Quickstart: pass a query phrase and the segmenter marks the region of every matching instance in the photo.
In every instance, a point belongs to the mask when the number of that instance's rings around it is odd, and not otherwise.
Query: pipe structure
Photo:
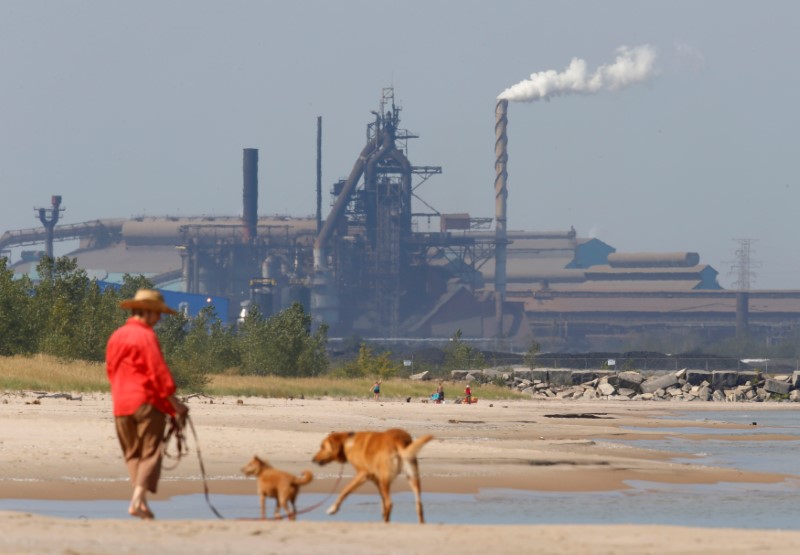
[[[507,226],[507,115],[508,101],[504,99],[497,102],[495,110],[495,133],[496,137],[495,150],[495,246],[495,336],[500,339],[503,335],[503,306],[506,290]]]
[[[242,221],[244,229],[243,237],[245,242],[249,243],[256,239],[257,232],[258,216],[257,212],[258,196],[258,149],[250,148],[245,148],[243,151],[243,212]]]
[[[367,159],[376,147],[376,139],[369,141],[360,154],[352,169],[345,183],[321,229],[315,241],[314,248],[314,265],[315,269],[325,268],[327,264],[326,259],[328,243],[336,226],[341,222],[347,203],[364,171]]]
[[[45,252],[48,257],[53,258],[54,229],[59,219],[60,213],[63,209],[60,208],[62,197],[59,195],[53,195],[51,198],[52,209],[38,208],[38,218],[45,228]]]
[[[741,338],[747,336],[749,332],[749,292],[741,290],[736,292],[736,336]]]
[[[323,224],[314,242],[313,251],[313,260],[314,274],[311,280],[311,305],[312,317],[317,324],[325,322],[330,325],[335,325],[339,319],[339,301],[334,277],[328,265],[327,256],[327,248],[336,226],[340,225],[345,213],[345,209],[356,186],[364,172],[367,160],[376,147],[376,140],[371,140],[363,149],[353,167],[327,218]]]
[[[77,224],[62,225],[54,228],[52,235],[54,240],[67,240],[89,238],[98,239],[117,235],[121,233],[124,220],[120,219],[110,219],[106,220],[99,220]],[[47,230],[43,231],[39,228],[25,229],[5,232],[0,238],[0,249],[40,243],[47,240]]]

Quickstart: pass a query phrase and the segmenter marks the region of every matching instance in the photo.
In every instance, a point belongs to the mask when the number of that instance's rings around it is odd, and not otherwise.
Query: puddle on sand
[[[777,484],[721,484],[697,486],[671,485],[647,482],[631,482],[632,489],[623,491],[582,493],[545,493],[503,489],[487,489],[475,494],[458,494],[422,493],[427,522],[454,524],[662,524],[709,527],[764,528],[800,530],[800,506],[797,502],[800,486],[799,481]],[[126,518],[127,502],[122,500],[63,501],[1,499],[0,510],[12,510],[65,518],[86,519]],[[337,515],[330,516],[324,513],[331,499],[315,510],[299,515],[298,519],[313,521],[380,522],[380,503],[378,495],[354,495],[347,499]],[[150,502],[159,519],[215,519],[202,494],[175,496],[167,500]],[[253,495],[211,495],[211,502],[226,519],[257,518],[259,513],[257,497]],[[394,507],[391,521],[416,523],[413,493],[401,492],[393,495]],[[298,508],[301,512],[325,499],[326,495],[309,493],[300,495]],[[268,500],[268,511],[274,510],[274,500]]]

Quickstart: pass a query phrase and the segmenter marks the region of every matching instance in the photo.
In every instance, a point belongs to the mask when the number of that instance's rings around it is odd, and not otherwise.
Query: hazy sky
[[[329,208],[329,185],[348,174],[365,141],[365,128],[384,88],[392,86],[403,108],[401,126],[421,136],[410,143],[409,158],[414,165],[441,165],[444,171],[416,191],[441,212],[466,212],[482,217],[494,216],[494,110],[496,97],[507,88],[541,71],[563,72],[575,57],[584,61],[588,72],[614,62],[619,47],[649,45],[655,53],[653,77],[624,88],[508,106],[508,229],[566,230],[573,225],[580,236],[598,237],[622,252],[693,251],[719,271],[721,285],[731,287],[737,239],[753,239],[753,288],[800,288],[800,253],[797,246],[798,174],[800,3],[788,1],[463,1],[73,1],[0,0],[0,231],[39,226],[32,207],[47,206],[52,194],[63,195],[63,223],[140,215],[236,215],[242,212],[242,148],[260,149],[259,213],[304,216],[315,213],[316,117],[323,116],[324,214]]]

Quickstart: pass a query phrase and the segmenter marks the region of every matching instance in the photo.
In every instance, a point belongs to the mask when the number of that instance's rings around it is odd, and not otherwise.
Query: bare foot
[[[146,520],[154,519],[154,515],[148,507],[141,505],[137,507],[129,507],[129,515],[137,517]]]

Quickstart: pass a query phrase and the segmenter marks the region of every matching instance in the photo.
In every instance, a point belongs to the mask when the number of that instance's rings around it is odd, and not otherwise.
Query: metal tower
[[[52,195],[51,200],[52,208],[34,208],[38,218],[45,228],[46,233],[45,244],[45,252],[48,257],[53,258],[53,249],[54,229],[59,219],[60,215],[65,209],[60,207],[62,197],[59,195]]]
[[[735,274],[737,279],[733,282],[734,288],[744,291],[750,291],[752,282],[755,280],[756,274],[753,269],[759,266],[759,262],[752,259],[752,244],[756,240],[745,238],[735,239],[739,245],[735,253],[736,259],[731,265],[730,274]]]

